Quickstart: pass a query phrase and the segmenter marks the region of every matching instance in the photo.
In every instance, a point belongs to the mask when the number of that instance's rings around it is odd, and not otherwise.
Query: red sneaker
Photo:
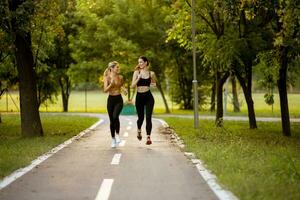
[[[151,137],[147,137],[147,140],[146,145],[151,145],[152,143],[151,139],[149,138]]]

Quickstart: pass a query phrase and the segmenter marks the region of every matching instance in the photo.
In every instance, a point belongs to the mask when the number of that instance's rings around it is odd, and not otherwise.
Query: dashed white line
[[[122,140],[120,144],[118,145],[122,147],[125,146],[126,140]]]
[[[132,127],[131,126],[127,126],[126,130],[130,130]]]
[[[123,136],[126,137],[128,137],[128,132],[125,132]]]
[[[118,153],[120,154],[115,154],[111,162],[111,165],[117,165],[121,162],[120,161],[122,154]]]
[[[114,180],[115,179],[104,179],[102,183],[95,199],[96,200],[108,200],[111,190]]]

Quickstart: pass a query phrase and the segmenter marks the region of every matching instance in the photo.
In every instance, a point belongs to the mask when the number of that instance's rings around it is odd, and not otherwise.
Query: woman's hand
[[[110,86],[114,86],[115,84],[115,80],[113,79],[111,79],[110,84]]]
[[[127,95],[128,94],[127,89],[126,89],[123,87],[122,86],[121,90],[124,95]]]

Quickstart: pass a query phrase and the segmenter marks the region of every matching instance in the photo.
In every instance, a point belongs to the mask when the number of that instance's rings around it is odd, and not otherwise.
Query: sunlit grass
[[[45,136],[43,137],[23,138],[20,134],[20,117],[17,115],[2,115],[2,123],[0,123],[0,179],[9,174],[13,171],[24,166],[28,165],[31,161],[35,159],[40,155],[48,151],[54,147],[75,135],[79,133],[90,126],[98,120],[97,118],[93,118],[76,116],[67,116],[69,117],[54,115],[49,116],[45,115],[41,116],[42,123]]]
[[[69,112],[93,112],[102,113],[106,112],[107,94],[99,90],[95,91],[88,91],[86,97],[84,91],[72,91],[69,101]],[[253,95],[254,105],[256,116],[279,117],[280,115],[280,108],[278,94],[274,94],[274,100],[273,111],[271,106],[267,105],[264,101],[264,93],[254,93]],[[0,100],[0,112],[16,112],[19,106],[19,101],[18,92],[10,92],[11,98],[9,95],[7,99],[5,93]],[[300,94],[288,94],[290,117],[300,117]],[[240,115],[247,116],[247,107],[245,99],[244,101],[244,97],[241,93],[239,96],[240,106],[241,112],[235,113],[233,112],[233,108],[229,95],[227,102],[227,111],[224,111],[224,115]],[[54,103],[47,102],[40,107],[40,112],[60,112],[63,110],[62,107],[61,97],[59,95],[57,99]],[[154,114],[161,114],[165,113],[165,106],[163,102],[162,98],[160,94],[157,90],[154,90],[153,93],[155,100]],[[171,101],[171,97],[167,95],[166,96],[169,108],[172,114],[193,114],[193,110],[180,110],[178,105]],[[214,115],[214,113],[209,112],[209,104],[205,106],[206,111],[200,111],[200,115]],[[124,102],[127,103],[127,96],[123,96]],[[15,103],[14,105],[13,100]]]
[[[165,118],[169,124],[184,141],[187,151],[195,152],[198,158],[204,161],[206,165],[218,178],[219,182],[241,199],[246,200],[260,199],[275,200],[279,200],[284,199],[289,200],[300,199],[300,123],[292,123],[292,132],[293,136],[289,138],[282,136],[280,123],[273,123],[269,122],[265,123],[258,122],[259,129],[253,130],[248,129],[248,122],[226,122],[223,128],[216,128],[213,121],[200,120],[200,129],[193,129],[193,119]]]

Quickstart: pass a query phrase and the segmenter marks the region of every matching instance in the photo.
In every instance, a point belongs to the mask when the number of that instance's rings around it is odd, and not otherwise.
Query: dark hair
[[[148,61],[147,57],[143,56],[140,56],[139,59],[141,59],[145,62],[147,62],[147,67],[149,65],[149,61]]]

